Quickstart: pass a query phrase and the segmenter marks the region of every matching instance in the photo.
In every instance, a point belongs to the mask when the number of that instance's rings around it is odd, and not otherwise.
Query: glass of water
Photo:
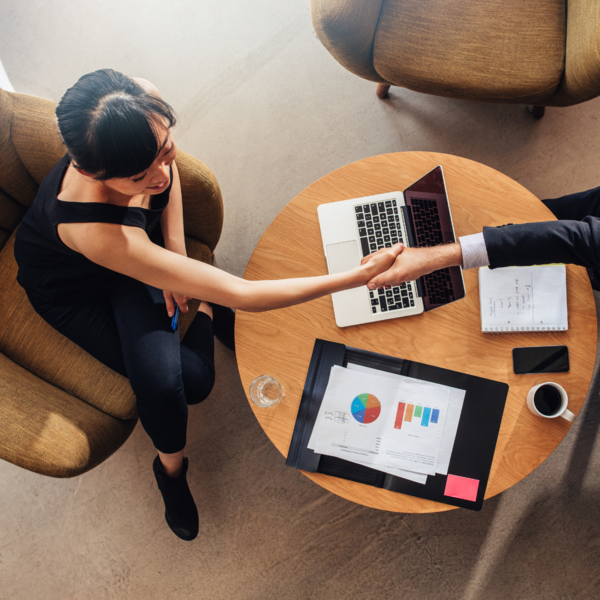
[[[279,382],[274,377],[267,375],[261,375],[252,381],[249,388],[249,394],[252,401],[259,407],[269,407],[278,403],[283,396],[283,389]]]

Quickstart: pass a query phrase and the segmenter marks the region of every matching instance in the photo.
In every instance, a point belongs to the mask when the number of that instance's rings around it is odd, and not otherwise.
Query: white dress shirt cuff
[[[459,240],[461,247],[463,259],[463,269],[469,269],[478,267],[489,266],[489,259],[483,233],[476,234],[460,237]]]

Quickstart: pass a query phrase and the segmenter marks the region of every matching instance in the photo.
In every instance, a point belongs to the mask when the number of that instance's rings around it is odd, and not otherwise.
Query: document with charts
[[[375,468],[384,467],[434,475],[436,471],[446,416],[450,399],[449,390],[413,381],[398,380],[334,366],[331,370],[330,377],[308,446],[315,452],[369,465]]]
[[[563,331],[568,329],[566,277],[566,265],[549,265],[545,266],[497,268],[492,270],[486,267],[479,269],[479,281],[482,331],[486,333],[516,333],[524,331]]]
[[[446,415],[438,459],[436,473],[447,475],[451,456],[455,441],[466,392],[465,390],[426,381],[420,380],[420,384],[441,388],[448,390],[450,399]],[[377,376],[390,378],[394,380],[414,382],[416,380],[401,375],[390,373],[368,367],[348,363],[347,368],[350,370],[354,370],[365,373],[370,373]],[[426,483],[426,477],[422,480],[415,478],[416,473],[398,472],[396,470],[380,469],[378,470],[384,470],[390,474],[402,477],[415,481]]]

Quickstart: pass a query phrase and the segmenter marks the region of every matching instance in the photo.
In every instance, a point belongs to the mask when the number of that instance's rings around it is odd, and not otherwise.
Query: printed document
[[[308,447],[319,453],[367,464],[376,468],[385,467],[432,475],[436,473],[443,431],[451,395],[445,386],[433,386],[411,378],[397,379],[333,366],[329,383],[322,402]]]
[[[450,400],[446,417],[436,472],[440,474],[447,475],[452,452],[460,419],[466,391],[461,389],[419,380],[422,384],[447,389],[450,395]],[[382,371],[368,367],[349,363],[347,366],[348,369],[384,377],[388,377],[392,379],[414,382],[415,379]]]

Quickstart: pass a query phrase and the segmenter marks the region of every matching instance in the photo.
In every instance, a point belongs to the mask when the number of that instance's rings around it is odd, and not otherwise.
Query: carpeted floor
[[[600,451],[595,443],[600,420],[598,390],[591,391],[583,411],[559,448],[533,474],[503,494],[486,502],[481,513],[462,511],[419,516],[387,513],[365,508],[333,496],[287,466],[255,421],[240,383],[234,355],[219,344],[217,384],[208,401],[191,409],[188,446],[191,485],[201,512],[201,533],[194,543],[179,542],[164,524],[161,500],[150,468],[155,452],[140,426],[121,450],[93,471],[74,480],[52,480],[0,462],[0,600],[261,600],[350,599],[395,600],[583,599],[600,597]],[[222,188],[226,209],[225,229],[216,254],[220,268],[241,276],[254,247],[273,217],[304,187],[337,167],[371,155],[404,150],[428,150],[465,156],[500,170],[543,199],[599,185],[600,99],[572,108],[550,110],[536,123],[523,106],[487,105],[426,96],[393,87],[387,101],[376,99],[375,85],[354,76],[339,66],[318,41],[311,27],[308,0],[176,0],[157,2],[4,0],[0,5],[0,56],[15,90],[56,100],[82,74],[106,66],[153,81],[179,114],[176,136],[180,147],[201,159],[213,170]]]

